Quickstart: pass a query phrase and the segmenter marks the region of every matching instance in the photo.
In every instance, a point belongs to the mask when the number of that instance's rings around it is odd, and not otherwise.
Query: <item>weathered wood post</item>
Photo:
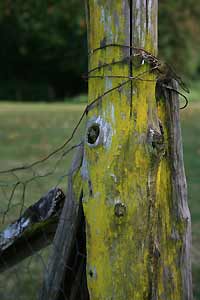
[[[182,148],[179,121],[179,108],[176,93],[161,89],[161,85],[157,85],[157,100],[156,96],[156,75],[153,71],[152,57],[146,51],[153,55],[157,55],[157,0],[86,0],[88,25],[89,65],[89,100],[90,108],[88,113],[82,174],[84,181],[83,203],[86,220],[87,252],[87,279],[91,300],[142,300],[146,299],[187,300],[192,299],[189,250],[190,236],[190,216],[187,205],[186,186],[182,156]]]

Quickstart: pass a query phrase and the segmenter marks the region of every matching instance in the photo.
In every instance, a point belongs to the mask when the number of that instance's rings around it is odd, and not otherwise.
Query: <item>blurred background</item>
[[[42,158],[60,145],[68,138],[82,111],[87,100],[87,84],[82,78],[82,74],[87,71],[87,45],[84,0],[41,0],[0,0],[0,6],[0,170],[16,166]],[[159,57],[173,66],[177,74],[181,76],[190,88],[189,105],[181,114],[182,128],[184,147],[184,154],[189,196],[189,204],[192,216],[193,248],[192,246],[193,280],[195,299],[200,299],[200,207],[199,203],[200,187],[200,54],[200,2],[196,0],[159,0]],[[36,299],[36,295],[42,280],[42,276],[49,253],[47,249],[0,276],[0,299],[4,300],[9,299]],[[21,198],[24,190],[19,186],[16,190],[14,196],[10,198],[11,189],[17,177],[22,181],[34,175],[30,172],[21,174],[9,174],[6,178],[0,177],[1,200],[0,207],[0,213],[5,221],[1,228],[18,216],[21,209]],[[53,174],[36,181],[32,181],[24,199],[23,208],[27,207],[58,182],[65,189],[66,182],[66,169],[71,157],[62,157],[63,161]],[[32,172],[48,172],[55,166],[56,157]],[[75,137],[74,143],[79,142],[82,130]],[[10,199],[12,203],[8,204]]]
[[[24,1],[18,0],[14,1],[8,0],[0,0],[0,37],[1,41],[0,54],[0,64],[1,68],[0,77],[0,99],[4,100],[31,101],[62,101],[87,91],[87,86],[80,76],[87,70],[87,54],[86,27],[83,1],[79,0],[41,1],[28,0]],[[200,5],[199,1],[191,0],[180,0],[176,1],[170,0],[161,0],[159,3],[159,56],[169,63],[173,65],[177,72],[183,75],[187,80],[192,81],[198,80],[200,73]]]

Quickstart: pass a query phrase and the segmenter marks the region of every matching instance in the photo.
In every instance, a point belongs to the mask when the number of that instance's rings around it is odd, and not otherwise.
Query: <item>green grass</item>
[[[191,83],[190,88],[190,93],[188,99],[189,97],[190,102],[200,102],[200,81],[195,81]]]
[[[0,152],[0,170],[16,167],[29,164],[46,156],[64,143],[69,138],[74,127],[85,105],[60,104],[62,103],[50,104],[26,104],[0,103],[0,139],[1,143]],[[43,260],[46,264],[49,252],[49,248],[18,265],[14,268],[4,273],[0,278],[0,299],[4,300],[8,299],[35,300],[37,292],[40,287],[44,270]],[[25,181],[30,179],[34,176],[33,171],[41,175],[51,172],[60,158],[62,153],[79,142],[83,131],[79,130],[70,145],[65,147],[49,160],[47,162],[40,164],[33,169],[29,169],[22,172],[16,172],[6,175],[0,175],[0,193],[1,197],[0,210],[0,227],[3,227],[18,217],[22,208],[22,203],[23,185],[18,186],[16,190],[7,214],[5,220],[5,224],[1,224],[3,213],[7,208],[12,186],[18,180]],[[53,174],[49,176],[31,181],[27,186],[24,200],[24,207],[28,207],[32,203],[39,199],[43,195],[52,187],[58,184],[66,191],[67,176],[66,176],[73,153],[72,154],[63,156],[57,168]],[[4,185],[9,183],[9,186]]]
[[[68,104],[64,103],[46,104],[29,104],[17,103],[0,103],[0,170],[19,166],[22,164],[28,164],[42,158],[50,153],[68,139],[85,105]],[[199,203],[200,185],[199,181],[200,177],[200,124],[199,120],[200,114],[200,105],[196,100],[185,110],[181,112],[183,140],[184,142],[184,154],[189,195],[189,204],[192,215],[193,248],[192,253],[194,285],[195,299],[200,299],[200,289],[198,285],[200,278],[200,207]],[[0,299],[4,300],[9,299],[14,299],[29,300],[36,299],[35,295],[41,283],[43,271],[42,258],[46,261],[47,251],[26,261],[10,271],[6,272],[0,279]],[[35,201],[51,187],[60,182],[61,187],[65,190],[67,178],[62,176],[66,174],[71,159],[71,155],[64,156],[54,174],[45,178],[32,181],[27,187],[24,206],[26,207]],[[1,186],[0,222],[2,218],[2,210],[6,210],[12,184],[19,179],[23,181],[30,179],[33,175],[33,170],[28,170],[24,172],[16,172],[5,176],[0,175],[0,183],[9,183],[10,186]],[[9,223],[13,218],[18,216],[21,208],[21,204],[19,200],[22,199],[22,186],[19,186],[13,199],[6,218],[6,223]],[[52,170],[62,151],[48,161],[36,167],[34,171],[42,175]],[[69,146],[69,147],[79,142],[83,132],[83,126]],[[199,98],[193,92],[194,98]],[[66,146],[64,150],[69,149]]]

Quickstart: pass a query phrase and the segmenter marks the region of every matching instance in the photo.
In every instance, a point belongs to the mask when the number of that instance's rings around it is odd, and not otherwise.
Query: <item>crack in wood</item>
[[[130,57],[132,56],[133,52],[132,46],[133,40],[133,5],[132,0],[129,1],[130,13]],[[130,103],[130,118],[132,118],[133,108],[133,102],[132,104],[133,98],[133,83],[131,80],[130,86],[131,84],[131,88]],[[133,77],[133,64],[131,60],[130,63],[130,76]]]

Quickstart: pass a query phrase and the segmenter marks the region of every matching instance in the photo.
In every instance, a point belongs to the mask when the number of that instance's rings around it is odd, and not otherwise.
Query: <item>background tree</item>
[[[3,46],[0,50],[0,55],[1,69],[0,80],[6,82],[6,87],[0,97],[3,98],[21,98],[33,100],[37,99],[41,100],[46,96],[59,98],[79,92],[83,91],[84,85],[81,75],[86,69],[87,62],[84,11],[84,7],[78,0],[60,1],[22,1],[18,0],[14,2],[2,1],[0,9],[1,13],[0,20],[0,30],[1,42]]]
[[[85,13],[84,5],[82,0],[38,1],[29,0],[25,1],[19,0],[14,1],[2,0],[0,4],[0,36],[1,40],[0,57],[1,70],[0,75],[0,99],[35,100],[48,100],[59,99],[86,91],[86,85],[80,76],[87,70],[87,58],[86,35]],[[182,0],[174,1],[159,0],[159,55],[165,60],[173,64],[179,73],[184,73],[190,78],[196,78],[200,69],[200,59],[198,54],[200,41],[200,6],[199,1],[191,0]]]
[[[163,59],[175,66],[176,70],[181,73],[184,73],[187,77],[191,78],[195,78],[199,72],[200,60],[199,52],[200,48],[200,4],[198,1],[190,0],[189,1],[181,0],[176,1],[170,0],[171,1],[160,0],[159,3],[159,28],[158,26],[159,34],[159,54]]]

